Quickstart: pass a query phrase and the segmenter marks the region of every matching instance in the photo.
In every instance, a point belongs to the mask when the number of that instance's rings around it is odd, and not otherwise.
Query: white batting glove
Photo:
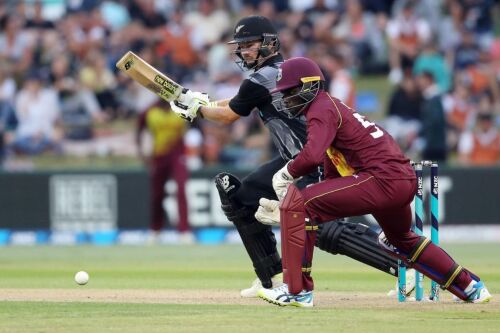
[[[279,201],[275,200],[270,200],[262,197],[259,201],[259,205],[258,209],[255,214],[255,217],[260,223],[273,226],[276,226],[280,224],[280,218]]]
[[[179,96],[177,100],[170,102],[171,109],[179,116],[191,122],[198,116],[199,107],[204,106],[209,104],[209,98],[207,94],[199,92],[194,92],[190,90],[184,90]]]
[[[272,179],[272,185],[275,192],[277,196],[280,201],[285,197],[288,187],[288,186],[294,182],[294,179],[290,174],[288,170],[288,162],[284,167],[274,174],[273,178]]]
[[[189,90],[191,89],[186,89],[184,88],[182,92],[177,99],[178,102],[185,105],[189,105],[195,100],[199,100],[202,105],[206,105],[210,102],[209,100],[209,96],[205,93]]]

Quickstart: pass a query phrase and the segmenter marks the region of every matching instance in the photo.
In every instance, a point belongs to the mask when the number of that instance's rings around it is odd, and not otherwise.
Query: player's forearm
[[[224,124],[232,124],[235,120],[239,119],[239,115],[234,112],[228,105],[228,101],[225,100],[220,102],[223,105],[219,105],[219,102],[214,106],[201,106],[199,111],[204,118],[211,121]]]

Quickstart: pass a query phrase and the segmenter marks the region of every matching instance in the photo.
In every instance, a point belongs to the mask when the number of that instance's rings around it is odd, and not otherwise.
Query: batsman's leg
[[[398,260],[393,256],[386,252],[379,244],[378,239],[381,229],[377,226],[369,226],[359,223],[352,223],[340,221],[332,221],[318,225],[316,244],[317,247],[326,252],[333,254],[339,254],[344,255],[393,276],[397,277],[399,272],[398,267]],[[405,275],[406,279],[405,283],[406,295],[409,296],[415,288],[415,271],[412,269],[408,269]],[[392,296],[397,294],[397,287],[389,291],[388,296]]]
[[[285,284],[281,287],[270,289],[261,289],[258,294],[259,297],[271,303],[282,306],[313,307],[313,282],[310,275],[311,269],[312,257],[316,235],[316,227],[305,216],[303,199],[299,191],[294,184],[289,186],[287,193],[280,206],[281,240],[283,263],[283,280]]]
[[[282,284],[281,271],[282,273],[281,259],[277,251],[275,237],[270,226],[264,225],[258,222],[254,216],[255,210],[241,204],[234,198],[240,189],[241,183],[237,177],[228,173],[221,173],[216,176],[215,181],[221,199],[222,209],[227,217],[235,226],[242,240],[246,250],[249,256],[252,261],[255,272],[258,278],[249,289],[242,290],[241,296],[246,297],[256,297],[258,291],[261,287],[268,288]]]

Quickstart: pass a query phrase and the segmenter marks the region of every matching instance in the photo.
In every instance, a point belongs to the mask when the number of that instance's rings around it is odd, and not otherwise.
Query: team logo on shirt
[[[276,79],[276,81],[280,81],[282,77],[282,69],[280,68],[279,67]]]

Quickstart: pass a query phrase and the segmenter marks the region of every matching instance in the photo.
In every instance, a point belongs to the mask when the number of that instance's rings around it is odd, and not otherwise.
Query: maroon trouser
[[[411,253],[421,237],[411,231],[412,215],[410,205],[416,191],[416,179],[381,179],[367,173],[361,173],[356,175],[329,179],[305,188],[301,192],[304,203],[305,216],[315,223],[320,223],[346,217],[372,214],[380,225],[390,243],[400,250],[405,253]],[[450,269],[455,265],[455,261],[440,247],[430,244],[425,249],[419,257],[418,262],[425,265],[442,276],[446,276]],[[303,262],[312,263],[315,238],[315,232],[307,232]],[[471,281],[469,273],[464,269],[453,282],[464,290]],[[308,272],[302,273],[303,286],[305,290],[313,290],[314,286],[312,278]]]
[[[163,202],[166,194],[165,187],[166,183],[169,179],[173,179],[177,185],[178,221],[177,231],[182,232],[190,230],[188,219],[188,214],[185,187],[188,177],[188,172],[184,158],[183,149],[174,149],[169,155],[154,159],[150,169],[151,211],[151,230],[159,231],[166,225],[166,212],[163,206]]]

